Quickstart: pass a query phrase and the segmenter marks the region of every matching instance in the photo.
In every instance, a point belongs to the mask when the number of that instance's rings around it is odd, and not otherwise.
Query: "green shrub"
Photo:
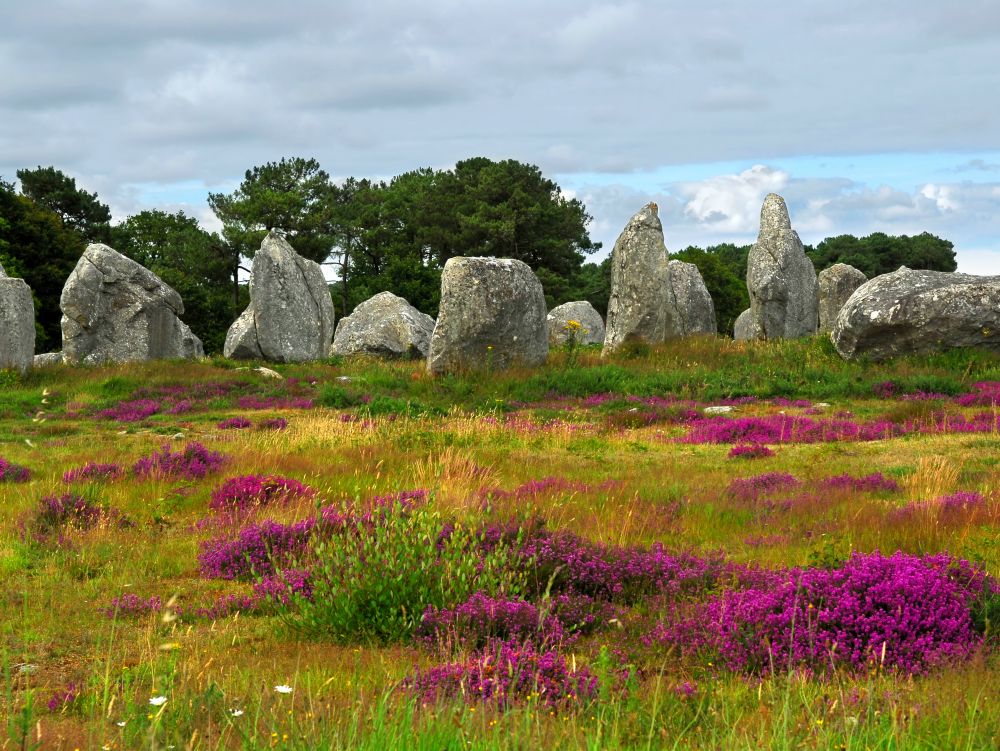
[[[415,417],[426,414],[443,414],[442,410],[429,407],[416,399],[407,399],[381,395],[374,397],[359,410],[367,416],[392,415]]]
[[[341,386],[327,383],[322,386],[318,395],[317,401],[321,406],[338,409],[345,409],[357,405],[360,401],[359,397]]]
[[[407,639],[417,627],[427,606],[441,608],[454,606],[478,591],[494,596],[519,594],[523,577],[512,563],[513,550],[503,543],[480,555],[480,534],[464,526],[457,526],[442,540],[444,524],[438,514],[425,508],[405,512],[398,506],[372,523],[363,523],[332,538],[314,542],[315,565],[312,574],[313,598],[295,597],[286,617],[292,626],[310,635],[332,638],[340,642],[363,641],[390,643]]]

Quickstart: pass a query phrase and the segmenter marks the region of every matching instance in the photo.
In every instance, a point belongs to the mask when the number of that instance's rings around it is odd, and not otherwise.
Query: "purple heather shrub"
[[[87,464],[69,470],[64,473],[62,478],[64,483],[71,483],[81,481],[106,480],[116,479],[122,477],[125,470],[119,465],[112,463],[104,463],[88,462]]]
[[[849,490],[859,492],[893,492],[899,490],[899,484],[894,480],[884,476],[880,471],[861,477],[856,477],[846,474],[831,476],[820,481],[820,487],[837,490]]]
[[[793,400],[779,396],[771,399],[771,403],[776,406],[784,407],[801,408],[805,409],[812,407],[812,402],[808,400],[802,399]]]
[[[91,529],[103,523],[116,525],[120,528],[129,528],[133,523],[114,509],[109,509],[82,496],[72,493],[66,493],[59,496],[47,496],[41,499],[35,509],[28,518],[21,522],[22,539],[43,543],[55,538],[56,542],[61,542],[63,533],[71,530],[84,531]]]
[[[47,703],[48,710],[53,713],[63,711],[73,705],[80,698],[80,687],[74,682],[69,682],[65,688],[56,689],[51,696]]]
[[[728,488],[730,494],[742,500],[755,500],[772,494],[790,490],[796,487],[801,483],[789,473],[771,472],[744,478],[737,478],[732,480]]]
[[[745,443],[736,445],[729,451],[728,458],[751,459],[762,458],[774,456],[774,452],[765,445],[758,443]]]
[[[229,478],[219,487],[213,491],[209,505],[210,509],[217,511],[231,511],[242,512],[257,507],[269,505],[277,502],[285,503],[298,498],[311,497],[315,491],[297,480],[276,475],[248,475]]]
[[[155,612],[159,612],[162,608],[161,598],[154,596],[144,599],[135,594],[127,593],[117,597],[113,598],[109,606],[104,609],[105,615],[110,618],[135,617],[146,615]]]
[[[1000,405],[1000,382],[994,381],[988,382],[978,382],[973,385],[973,391],[966,394],[959,395],[955,400],[960,406],[967,407],[973,406],[988,407],[995,407]]]
[[[158,401],[150,399],[139,399],[130,401],[123,401],[113,407],[97,412],[96,417],[117,422],[139,422],[161,411],[161,407]]]
[[[260,421],[257,427],[261,430],[273,430],[277,431],[284,430],[288,427],[288,423],[287,419],[280,417],[275,417]]]
[[[194,402],[189,399],[182,399],[174,403],[173,403],[166,409],[166,413],[172,415],[183,414],[191,411],[194,406]]]
[[[254,586],[253,594],[256,598],[270,601],[284,605],[288,605],[296,598],[300,597],[312,601],[313,593],[311,573],[308,569],[294,568],[287,568],[263,578]]]
[[[711,650],[731,669],[753,674],[800,667],[823,672],[837,665],[856,670],[883,668],[918,674],[941,662],[966,657],[982,639],[973,626],[971,607],[991,584],[983,572],[966,562],[941,555],[919,557],[900,552],[888,557],[878,553],[854,555],[839,569],[794,569],[786,572],[779,584],[723,593],[699,608],[694,617],[660,629],[653,638],[665,643],[674,643],[689,651]]]
[[[277,569],[296,562],[306,554],[315,524],[312,518],[286,525],[269,520],[242,528],[234,540],[227,536],[203,541],[198,557],[201,574],[207,578],[243,579],[273,575]]]
[[[597,407],[614,400],[620,399],[621,397],[612,393],[600,393],[588,396],[581,400],[581,406],[587,408]]]
[[[444,698],[461,697],[472,703],[485,702],[505,707],[533,697],[547,706],[562,706],[593,699],[597,693],[597,679],[587,668],[571,669],[564,657],[553,650],[539,651],[532,643],[512,640],[493,644],[466,662],[446,664],[422,671],[406,680],[405,687],[424,702],[436,702]]]
[[[889,380],[872,385],[872,393],[877,397],[883,399],[891,399],[896,394],[897,388],[896,382]]]
[[[811,443],[841,441],[863,441],[878,440],[901,435],[911,431],[914,427],[883,420],[861,423],[848,420],[834,419],[815,420],[809,417],[778,414],[766,416],[733,418],[724,416],[708,417],[694,424],[688,435],[677,440],[687,443]]]
[[[221,430],[233,430],[244,429],[252,427],[252,421],[246,417],[240,416],[235,416],[221,421],[217,424],[217,428]]]
[[[961,491],[956,493],[939,497],[929,501],[911,502],[891,511],[888,516],[889,520],[895,522],[908,522],[918,515],[929,515],[937,517],[941,522],[953,522],[966,520],[977,512],[985,508],[986,500],[981,494],[974,492]]]
[[[173,477],[191,479],[200,479],[212,472],[219,470],[225,462],[225,457],[220,453],[209,450],[199,442],[193,442],[186,445],[181,451],[173,452],[167,444],[163,445],[162,449],[138,460],[133,467],[133,472],[140,478],[165,477]]]
[[[12,463],[1,457],[0,458],[0,482],[15,483],[24,483],[29,481],[32,473],[26,467]]]
[[[314,405],[314,399],[303,397],[285,397],[269,396],[265,397],[255,396],[238,397],[237,403],[240,409],[255,410],[286,409],[311,409]]]
[[[655,594],[676,597],[710,588],[724,571],[724,560],[720,557],[699,558],[687,553],[670,553],[658,543],[647,549],[611,547],[587,541],[565,531],[553,532],[541,530],[524,539],[519,554],[530,564],[529,585],[538,596],[548,589],[555,594],[572,594],[625,603],[634,602],[645,596]],[[489,544],[489,533],[483,536]]]
[[[432,643],[448,645],[454,642],[465,648],[480,648],[494,640],[530,640],[535,644],[553,645],[572,641],[578,636],[596,631],[621,614],[620,609],[609,603],[584,596],[558,595],[538,605],[526,601],[491,597],[481,592],[474,594],[464,602],[452,608],[439,610],[429,606],[424,613],[417,635]]]

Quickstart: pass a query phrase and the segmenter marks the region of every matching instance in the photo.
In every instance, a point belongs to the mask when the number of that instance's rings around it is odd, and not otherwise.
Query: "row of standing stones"
[[[696,266],[669,258],[656,205],[648,204],[630,219],[613,248],[607,326],[589,302],[569,302],[547,312],[541,285],[527,264],[511,259],[464,257],[450,259],[443,270],[440,311],[437,321],[390,292],[382,292],[361,304],[335,327],[332,300],[320,265],[299,256],[279,233],[269,232],[252,262],[249,306],[230,327],[223,350],[226,357],[298,363],[338,355],[426,358],[430,374],[544,363],[550,347],[567,343],[602,344],[605,355],[634,339],[654,344],[678,337],[717,332],[713,302]],[[869,280],[854,267],[839,263],[817,275],[792,225],[783,198],[770,193],[762,205],[760,232],[748,258],[747,285],[752,306],[735,321],[736,340],[793,338],[828,332],[838,352],[847,359],[863,356],[877,360],[913,352],[970,346],[1000,351],[1000,277],[901,269]],[[0,266],[0,366],[21,369],[65,362],[91,364],[204,355],[201,342],[180,319],[184,309],[180,296],[152,272],[103,244],[89,245],[65,284],[61,297],[63,352],[34,356],[34,313],[30,290],[23,280],[8,277]]]

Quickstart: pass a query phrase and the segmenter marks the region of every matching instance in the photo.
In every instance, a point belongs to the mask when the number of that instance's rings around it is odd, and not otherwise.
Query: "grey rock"
[[[328,285],[318,264],[297,254],[281,235],[272,231],[264,239],[253,260],[250,282],[250,305],[230,328],[224,347],[224,356],[240,359],[260,358],[277,362],[298,362],[321,359],[327,356],[334,331],[334,311]]]
[[[761,224],[758,238],[748,257],[747,285],[750,297],[755,338],[772,339],[801,337],[815,333],[818,326],[818,303],[817,276],[813,264],[805,254],[803,246],[797,234],[792,228],[784,201],[779,195],[772,193],[767,196],[761,209]]]
[[[21,279],[8,277],[0,268],[0,369],[11,368],[23,372],[32,367],[35,343],[35,322],[33,302],[30,287]]]
[[[667,314],[666,333],[667,338],[680,337],[699,334],[713,334],[717,333],[714,305],[697,265],[677,260],[669,260],[668,265],[668,283],[666,289]]]
[[[755,331],[753,318],[750,308],[740,314],[734,322],[734,339],[738,341],[745,341],[760,338]]]
[[[52,353],[47,353],[35,355],[33,359],[33,367],[35,368],[50,367],[62,364],[64,362],[62,352],[50,352]]]
[[[838,314],[853,292],[868,280],[865,274],[849,264],[837,263],[819,273],[818,278],[819,302],[819,331],[825,333],[831,331]]]
[[[434,319],[409,304],[407,300],[390,292],[382,292],[359,304],[350,315],[340,320],[336,328],[336,332],[331,350],[332,354],[344,356],[363,354],[379,357],[420,359],[426,358],[435,324]]]
[[[612,352],[628,339],[637,338],[650,343],[660,343],[665,340],[667,332],[666,290],[668,282],[668,255],[656,204],[651,202],[632,217],[615,243],[611,258],[611,291],[609,301],[604,348],[604,354]]]
[[[909,269],[903,266],[897,271],[876,277],[858,288],[843,306],[833,326],[831,338],[839,354],[847,360],[863,356],[876,361],[911,353],[929,353],[953,347],[971,347],[1000,352],[1000,276],[976,276],[967,274]]]
[[[570,321],[574,321],[580,324],[580,328],[576,333],[576,343],[581,344],[603,344],[605,337],[605,327],[604,322],[600,315],[589,301],[576,301],[565,303],[554,308],[547,314],[547,325],[550,348],[565,345],[571,337],[571,332],[567,326]]]
[[[517,364],[531,366],[543,363],[548,355],[547,313],[542,286],[530,267],[518,260],[476,257],[454,257],[447,261],[443,270],[440,307],[427,358],[428,373],[437,374],[465,370],[504,369]]]
[[[246,309],[228,329],[223,352],[225,357],[236,359],[262,359],[263,355],[258,344],[254,318],[254,310],[252,306]]]
[[[201,342],[178,317],[184,310],[180,295],[151,271],[103,244],[90,244],[66,282],[61,295],[63,354],[66,363],[95,363],[140,361],[164,358],[190,358],[204,355]]]

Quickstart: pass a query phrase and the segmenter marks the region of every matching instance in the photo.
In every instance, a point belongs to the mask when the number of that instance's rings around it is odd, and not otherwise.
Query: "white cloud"
[[[686,199],[684,211],[699,222],[719,232],[748,232],[755,229],[764,197],[771,192],[779,192],[788,184],[789,174],[763,165],[756,165],[736,175],[724,175],[695,182],[677,184],[674,190]]]

